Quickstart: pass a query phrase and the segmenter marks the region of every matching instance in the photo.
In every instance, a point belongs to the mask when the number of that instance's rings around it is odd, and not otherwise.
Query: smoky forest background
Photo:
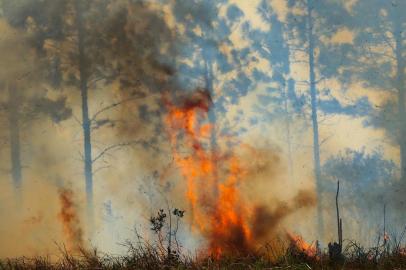
[[[171,218],[171,230],[176,227],[176,243],[192,253],[206,248],[217,255],[230,249],[251,250],[287,233],[301,236],[308,241],[317,240],[322,247],[336,238],[336,183],[340,182],[340,213],[345,237],[370,246],[383,231],[385,240],[399,235],[405,227],[406,159],[405,57],[406,53],[406,0],[63,0],[1,0],[0,8],[0,258],[55,254],[55,243],[66,245],[68,251],[80,246],[94,246],[117,255],[126,251],[121,243],[140,235],[149,242],[160,229],[158,220],[167,209]]]

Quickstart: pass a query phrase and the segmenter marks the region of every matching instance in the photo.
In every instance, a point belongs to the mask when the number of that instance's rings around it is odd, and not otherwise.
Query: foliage
[[[346,190],[346,194],[350,194],[350,196],[365,196],[369,193],[373,193],[382,188],[383,185],[387,185],[394,180],[397,167],[393,161],[387,160],[383,157],[383,152],[378,149],[370,153],[369,153],[364,149],[359,150],[347,149],[336,156],[331,157],[324,163],[324,169],[327,178],[332,180],[330,185],[326,186],[327,190],[334,191],[336,179],[340,179]]]
[[[150,218],[151,228],[155,233],[160,233],[166,221],[166,218],[167,216],[163,209],[160,209],[157,214],[157,216],[153,217]]]
[[[179,256],[181,252],[181,248],[178,242],[177,237],[179,226],[180,219],[184,217],[185,211],[174,208],[171,212],[169,208],[167,212],[162,209],[159,210],[156,216],[151,216],[150,221],[151,229],[157,236],[157,249],[161,250],[161,252],[166,252],[167,259],[171,264],[179,260]],[[172,216],[176,218],[176,222],[173,224]],[[175,249],[173,246],[175,243]]]

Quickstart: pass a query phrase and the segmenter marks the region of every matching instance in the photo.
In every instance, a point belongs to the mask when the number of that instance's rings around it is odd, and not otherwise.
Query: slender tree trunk
[[[214,103],[215,94],[214,90],[214,86],[213,63],[209,59],[205,59],[205,79],[206,87],[210,94],[210,98],[212,99],[213,104],[211,104],[208,114],[208,119],[211,125],[210,135],[210,139],[211,161],[213,169],[212,170],[212,179],[213,183],[211,186],[214,188],[207,194],[212,197],[211,201],[217,201],[219,194],[218,186],[219,178],[219,173],[218,175],[219,167],[219,163],[217,162],[218,150],[219,150],[217,136],[216,134],[217,130],[217,120],[216,109]]]
[[[22,184],[22,171],[20,149],[20,133],[19,114],[20,102],[16,87],[12,84],[8,85],[9,103],[8,109],[9,131],[9,137],[11,160],[11,173],[16,196],[17,198],[17,203],[19,204],[21,200]]]
[[[401,179],[406,186],[406,125],[405,116],[406,118],[405,109],[405,92],[404,73],[405,65],[403,57],[403,44],[402,31],[403,31],[399,16],[395,16],[394,27],[395,46],[396,66],[396,87],[398,95],[398,111],[399,129],[399,138],[401,173]]]
[[[84,170],[86,190],[87,206],[87,212],[91,228],[93,224],[93,185],[92,156],[91,133],[88,104],[88,76],[86,68],[87,64],[85,53],[84,41],[85,33],[83,21],[83,9],[82,0],[76,0],[76,20],[78,35],[79,66],[80,80],[80,88],[82,104],[82,126],[84,138]]]
[[[215,160],[214,160],[216,153],[218,145],[217,146],[216,129],[216,125],[217,119],[215,110],[214,105],[214,99],[215,95],[214,90],[214,83],[213,64],[211,60],[210,61],[210,56],[206,55],[205,49],[203,47],[202,50],[202,56],[204,60],[204,68],[205,72],[204,76],[205,82],[205,86],[208,91],[213,102],[209,108],[208,117],[212,127],[210,135],[210,145],[212,153],[213,164],[215,164]],[[216,171],[215,169],[215,173],[216,175]]]
[[[205,60],[205,81],[206,87],[210,94],[210,98],[214,98],[215,92],[214,94],[213,77],[213,69],[211,61],[207,60]],[[212,105],[209,109],[208,115],[210,123],[213,125],[212,128],[210,136],[210,142],[212,151],[213,150],[215,150],[217,146],[216,131],[215,127],[216,123],[216,118],[215,109]]]
[[[312,4],[313,0],[308,0],[307,3],[308,36],[308,40],[309,76],[310,84],[311,106],[311,113],[313,133],[313,147],[314,169],[314,173],[316,181],[317,197],[318,201],[317,210],[317,220],[318,232],[320,240],[322,240],[324,233],[324,222],[322,212],[322,205],[321,172],[320,152],[319,139],[318,115],[317,111],[318,103],[316,84],[316,82],[314,52],[315,47],[314,42],[312,10],[313,10]]]
[[[284,100],[285,120],[286,130],[288,153],[288,163],[289,177],[291,181],[294,181],[293,168],[292,152],[291,133],[291,115],[289,109],[289,90],[292,86],[294,89],[294,83],[292,79],[289,79],[287,84],[285,84],[284,91]]]
[[[217,116],[216,115],[214,104],[209,108],[208,117],[211,125],[210,140],[211,156],[213,165],[217,164],[216,163],[216,158],[218,147],[216,133]],[[214,91],[213,80],[213,71],[212,62],[209,60],[205,60],[205,79],[206,87],[210,94],[210,98],[213,100],[215,95]],[[217,181],[217,170],[214,166],[213,171],[213,177],[214,181]]]

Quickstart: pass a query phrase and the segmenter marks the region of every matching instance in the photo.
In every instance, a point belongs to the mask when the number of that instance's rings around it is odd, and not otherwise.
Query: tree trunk
[[[289,89],[293,89],[294,92],[294,90],[295,84],[293,79],[288,79],[286,84],[285,82],[283,97],[284,99],[285,120],[286,128],[286,132],[287,142],[286,140],[288,151],[288,165],[289,175],[290,181],[294,181],[293,166],[292,152],[291,131],[291,114],[289,110]]]
[[[217,164],[216,159],[218,147],[217,143],[216,130],[217,118],[215,110],[214,104],[212,104],[209,109],[208,115],[208,119],[211,125],[210,138],[210,144],[212,163],[213,165]],[[214,95],[215,97],[213,82],[213,71],[212,62],[209,60],[205,60],[205,81],[206,87],[210,94],[210,97],[214,103]],[[214,166],[213,169],[213,179],[216,183],[218,178],[217,172],[217,168]],[[215,190],[213,195],[217,195],[217,190]]]
[[[401,175],[401,179],[404,185],[406,185],[406,137],[405,104],[405,95],[404,74],[405,64],[403,58],[403,44],[402,31],[403,31],[399,16],[395,16],[394,27],[395,46],[396,66],[396,87],[398,95],[398,108],[399,134],[400,161]]]
[[[22,176],[22,171],[20,151],[20,136],[19,113],[19,96],[16,89],[15,85],[11,84],[12,85],[8,85],[9,101],[8,108],[9,131],[10,139],[9,137],[11,160],[11,172],[15,194],[17,198],[17,203],[19,204],[21,200]]]
[[[78,35],[79,69],[80,79],[80,87],[82,106],[82,126],[84,138],[84,170],[86,190],[87,208],[87,213],[90,223],[91,228],[93,224],[93,185],[92,156],[91,133],[88,104],[88,76],[86,68],[87,64],[84,48],[84,40],[85,34],[83,22],[83,11],[82,0],[76,0],[76,20]]]
[[[214,99],[215,92],[214,94],[213,78],[213,69],[211,61],[207,60],[205,60],[205,81],[206,87],[210,94],[210,99]],[[213,126],[211,131],[210,138],[211,149],[214,150],[217,148],[216,131],[215,127],[216,123],[216,117],[214,105],[209,108],[208,117],[210,122]]]
[[[318,117],[317,108],[318,104],[316,84],[315,66],[314,55],[314,47],[313,24],[312,11],[313,9],[312,4],[312,0],[308,0],[307,3],[308,37],[308,42],[309,72],[310,87],[311,103],[311,113],[313,133],[313,147],[314,169],[314,173],[316,181],[317,197],[318,202],[317,209],[317,223],[318,229],[319,239],[322,240],[324,233],[324,228],[322,210],[321,168],[320,155],[319,136]]]

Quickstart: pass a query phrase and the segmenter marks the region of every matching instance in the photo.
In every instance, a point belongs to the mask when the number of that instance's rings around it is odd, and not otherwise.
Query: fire
[[[292,249],[293,248],[295,252],[301,253],[305,255],[310,258],[317,258],[318,254],[317,253],[317,248],[315,244],[314,243],[310,244],[305,241],[301,236],[288,232],[287,236],[290,241],[290,245]]]
[[[164,100],[168,113],[165,120],[172,148],[174,159],[186,181],[186,197],[190,204],[193,226],[209,239],[209,252],[217,257],[229,251],[237,252],[242,251],[248,251],[250,240],[252,236],[248,222],[250,215],[250,210],[243,201],[237,187],[244,174],[244,170],[238,157],[234,153],[222,154],[210,144],[210,136],[213,130],[213,123],[207,123],[208,114],[211,101],[209,94],[205,91],[196,91],[193,96],[183,99],[181,104],[173,104],[166,96]]]
[[[68,189],[59,189],[59,196],[60,204],[61,208],[58,217],[61,222],[63,226],[64,235],[67,240],[67,245],[68,251],[78,251],[83,245],[83,234],[82,230],[80,226],[80,221],[77,212],[76,205],[74,204],[73,197],[74,195],[72,190]]]
[[[279,160],[274,156],[270,156],[242,143],[231,149],[226,145],[237,145],[231,136],[216,136],[214,124],[209,122],[209,113],[211,102],[210,96],[207,91],[199,90],[187,96],[173,98],[167,94],[163,96],[163,102],[167,110],[164,120],[175,163],[186,183],[185,196],[190,206],[189,212],[192,224],[192,228],[208,239],[208,252],[217,257],[226,254],[250,254],[273,234],[277,233],[277,226],[285,217],[302,208],[315,206],[315,197],[313,192],[301,190],[289,203],[274,199],[269,206],[245,200],[241,185],[244,179],[253,179],[259,173],[268,172]],[[212,143],[215,136],[216,143]],[[238,149],[238,153],[232,149]]]

